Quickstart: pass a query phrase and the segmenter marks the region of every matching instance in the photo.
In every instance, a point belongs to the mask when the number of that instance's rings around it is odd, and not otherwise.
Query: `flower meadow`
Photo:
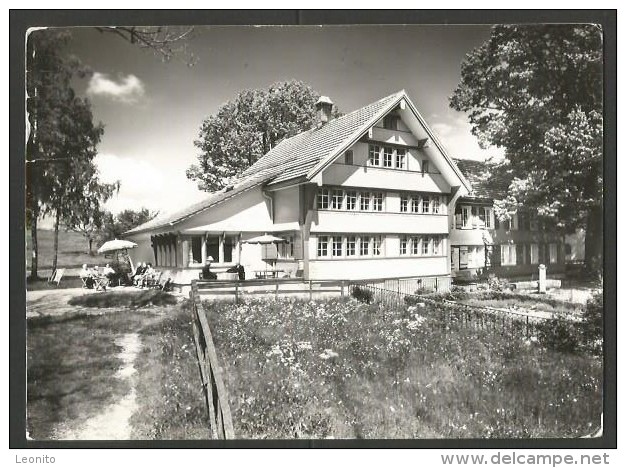
[[[281,299],[260,299],[241,303],[206,301],[205,306],[228,393],[236,436],[242,438],[492,438],[579,437],[595,431],[599,427],[602,408],[602,361],[596,356],[561,352],[542,346],[538,340],[501,334],[497,329],[468,328],[459,322],[441,320],[440,309],[431,305],[400,305],[394,308],[344,298],[312,301]]]

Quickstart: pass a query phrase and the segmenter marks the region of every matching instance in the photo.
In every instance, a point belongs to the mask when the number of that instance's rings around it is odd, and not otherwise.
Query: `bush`
[[[370,290],[363,288],[359,286],[354,286],[351,293],[352,297],[358,301],[363,303],[370,304],[373,302],[373,294]]]
[[[430,294],[434,292],[433,288],[423,286],[414,291],[415,296],[416,295],[423,295]]]
[[[511,289],[511,286],[507,279],[502,278],[498,278],[494,276],[495,277],[490,277],[488,280],[488,285],[490,290],[495,291],[505,291]]]
[[[582,334],[582,328],[580,323],[574,322],[565,318],[562,315],[554,319],[543,321],[537,325],[538,335],[539,341],[547,348],[557,351],[573,353],[580,350],[584,341]]]
[[[587,301],[583,315],[582,330],[583,338],[588,346],[595,351],[601,350],[601,344],[603,340],[603,318],[604,314],[603,299],[603,294],[601,291],[596,293]]]

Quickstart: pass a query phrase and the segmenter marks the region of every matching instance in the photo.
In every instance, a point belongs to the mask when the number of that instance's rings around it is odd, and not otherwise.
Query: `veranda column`
[[[182,240],[182,265],[180,265],[184,268],[189,266],[189,241],[187,240]]]
[[[239,233],[237,237],[236,246],[236,253],[237,251],[236,258],[236,263],[239,264],[241,263],[241,233]]]
[[[206,264],[207,256],[207,238],[206,234],[202,236],[201,251],[201,256],[202,264],[204,265]]]
[[[224,249],[225,235],[223,232],[219,237],[219,263],[223,263],[224,261]]]

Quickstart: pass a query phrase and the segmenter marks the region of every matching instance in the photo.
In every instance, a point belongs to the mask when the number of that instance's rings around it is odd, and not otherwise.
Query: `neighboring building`
[[[548,275],[564,273],[566,256],[563,236],[542,228],[534,213],[521,211],[513,215],[511,219],[500,223],[494,214],[493,200],[505,198],[508,185],[505,181],[494,180],[490,175],[489,163],[457,159],[454,161],[473,186],[471,192],[460,197],[456,203],[450,226],[451,262],[451,275],[457,278],[471,278],[479,274],[487,272],[506,277],[529,277],[538,274],[538,266],[543,263],[547,268]]]
[[[339,118],[331,119],[332,101],[323,97],[318,102],[318,123],[315,128],[282,141],[246,171],[237,182],[203,201],[172,215],[157,218],[128,232],[124,236],[140,244],[130,252],[136,261],[150,261],[173,274],[175,283],[185,284],[195,277],[209,256],[216,260],[212,267],[217,270],[241,263],[248,277],[254,277],[254,271],[275,267],[285,275],[307,279],[356,279],[412,277],[449,277],[451,272],[449,214],[458,197],[470,194],[470,185],[403,90]],[[246,243],[249,238],[269,233],[289,241],[283,244],[265,246]]]

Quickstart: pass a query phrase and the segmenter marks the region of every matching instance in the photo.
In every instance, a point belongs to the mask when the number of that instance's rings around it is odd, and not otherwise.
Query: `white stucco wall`
[[[440,257],[426,257],[386,258],[347,260],[311,260],[309,267],[309,279],[343,279],[348,280],[382,278],[411,277],[424,276],[443,276],[448,274],[447,256]]]
[[[299,186],[295,186],[273,192],[274,208],[274,219],[275,223],[279,223],[298,222],[299,218],[299,208],[300,204],[299,195]]]
[[[373,213],[338,211],[329,211],[319,210],[311,225],[311,232],[344,233],[411,233],[448,234],[448,219],[446,215],[433,215],[390,213]]]

